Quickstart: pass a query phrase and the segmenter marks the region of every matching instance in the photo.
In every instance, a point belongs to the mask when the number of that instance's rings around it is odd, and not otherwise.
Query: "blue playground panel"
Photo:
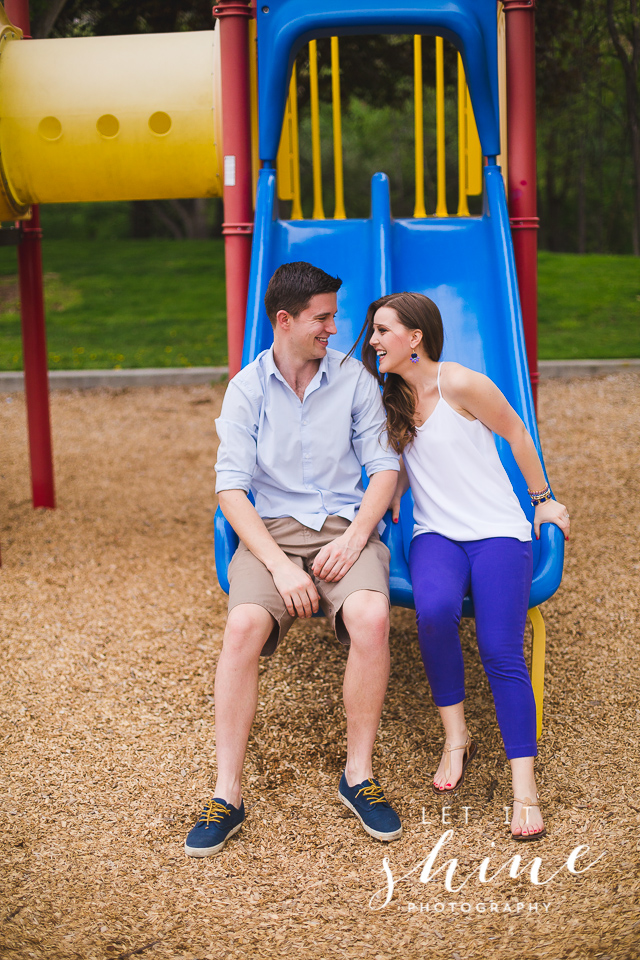
[[[393,0],[325,0],[321,3],[313,3],[308,0],[267,0],[257,6],[259,97],[260,132],[259,147],[261,160],[276,160],[292,67],[297,52],[308,40],[320,37],[369,34],[373,33],[441,35],[455,45],[462,56],[484,156],[498,156],[500,151],[497,56],[497,8],[495,0]]]
[[[435,32],[450,38],[462,52],[481,141],[490,163],[484,168],[484,211],[481,217],[455,218],[391,219],[388,179],[383,173],[373,175],[371,189],[370,219],[282,221],[276,218],[276,174],[269,162],[261,171],[258,186],[243,358],[244,367],[274,340],[262,299],[270,276],[281,263],[305,259],[344,281],[338,296],[337,332],[330,345],[347,353],[360,332],[369,303],[385,294],[406,290],[424,293],[440,306],[445,330],[443,360],[454,360],[490,376],[523,419],[542,457],[528,373],[515,266],[503,179],[494,157],[499,153],[497,119],[496,10],[494,0],[406,3],[391,10],[372,0],[364,7],[353,1],[348,12],[338,9],[338,0],[326,0],[322,12],[307,12],[308,4],[299,0],[279,0],[259,15],[258,38],[260,81],[260,141],[263,160],[275,160],[291,66],[296,49],[310,37],[342,33],[389,32]],[[544,524],[539,541],[533,540],[534,573],[529,606],[534,607],[552,596],[561,582],[565,540],[556,525]],[[391,550],[391,603],[414,607],[407,560],[413,525],[411,492],[404,496],[398,526],[388,522],[383,539]],[[218,509],[215,521],[216,568],[221,587],[228,592],[227,568],[239,541]],[[496,437],[499,453],[527,517],[534,517],[526,486],[507,443]],[[466,598],[463,615],[473,616],[472,601]]]

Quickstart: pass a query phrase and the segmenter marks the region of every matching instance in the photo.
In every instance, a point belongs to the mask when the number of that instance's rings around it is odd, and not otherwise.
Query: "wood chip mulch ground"
[[[628,960],[640,957],[638,651],[640,546],[639,479],[640,377],[620,374],[602,379],[544,382],[540,388],[540,423],[548,470],[558,498],[569,506],[574,524],[562,587],[543,609],[548,633],[544,727],[537,770],[548,835],[540,844],[514,844],[504,824],[510,782],[488,688],[474,645],[473,624],[464,622],[469,723],[482,746],[458,798],[446,810],[429,786],[440,755],[441,735],[420,662],[411,611],[392,611],[392,674],[376,750],[376,769],[404,822],[404,837],[388,847],[368,838],[335,797],[346,751],[341,686],[345,656],[322,620],[296,627],[273,659],[263,664],[259,710],[249,746],[245,788],[247,824],[218,857],[193,861],[182,854],[184,837],[211,791],[215,766],[213,676],[225,619],[225,598],[215,580],[213,549],[215,427],[224,386],[54,393],[51,402],[59,508],[51,512],[31,510],[24,403],[21,395],[0,396],[0,544],[0,749],[0,956],[5,960],[76,958],[84,960],[199,960],[305,958],[482,960],[522,958]],[[424,862],[446,830],[452,830],[431,871],[457,858],[451,892],[445,888],[445,869],[421,883]],[[570,874],[566,860],[579,844],[583,847]],[[391,875],[396,889],[384,907]],[[511,859],[522,856],[520,877]]]

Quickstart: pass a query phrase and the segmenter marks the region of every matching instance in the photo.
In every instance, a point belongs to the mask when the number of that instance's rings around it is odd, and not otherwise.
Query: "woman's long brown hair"
[[[371,303],[367,311],[366,320],[356,341],[347,356],[352,356],[363,336],[362,360],[367,370],[376,378],[383,388],[382,396],[387,418],[387,428],[390,445],[400,455],[416,435],[415,414],[417,397],[412,387],[400,375],[391,373],[383,376],[378,370],[376,352],[370,344],[375,314],[382,307],[388,306],[393,309],[399,321],[409,330],[419,330],[422,334],[422,343],[427,354],[432,361],[439,361],[442,351],[444,338],[442,320],[439,309],[433,301],[419,293],[402,292],[385,296]]]

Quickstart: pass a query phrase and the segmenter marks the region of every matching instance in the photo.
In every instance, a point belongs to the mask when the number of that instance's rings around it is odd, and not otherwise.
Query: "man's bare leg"
[[[256,712],[258,695],[258,676],[260,653],[273,629],[275,621],[266,609],[256,604],[242,604],[233,608],[229,613],[215,679],[215,726],[217,765],[217,778],[214,796],[222,798],[235,807],[239,807],[242,799],[242,772],[250,730]]]
[[[389,605],[386,597],[377,591],[361,591],[349,595],[342,607],[342,617],[350,636],[351,642],[344,679],[343,692],[347,723],[347,754],[346,775],[348,786],[353,786],[373,776],[372,763],[372,751],[378,728],[389,676],[390,662],[388,638],[389,634]]]

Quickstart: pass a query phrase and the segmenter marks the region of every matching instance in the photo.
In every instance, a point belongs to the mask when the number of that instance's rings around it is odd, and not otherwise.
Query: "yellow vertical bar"
[[[279,147],[276,160],[277,182],[277,195],[280,200],[293,200],[293,178],[292,119],[291,88],[290,90],[285,109]]]
[[[255,206],[257,183],[260,166],[259,154],[258,99],[257,74],[257,22],[254,18],[249,20],[249,72],[250,94],[250,119],[251,141],[251,158],[253,201]]]
[[[319,100],[317,52],[317,40],[311,40],[309,45],[310,93],[311,119],[313,180],[313,191],[314,201],[312,219],[325,219],[322,196],[321,149],[320,141]]]
[[[507,155],[508,151],[507,128],[507,92],[506,69],[506,40],[505,17],[503,5],[500,1],[498,5],[498,69],[499,91],[500,137],[501,152],[497,159],[497,163],[501,166],[503,179],[506,187],[508,180]]]
[[[424,201],[424,136],[423,113],[423,87],[422,64],[422,35],[414,35],[414,115],[415,147],[415,198],[414,217],[427,217]]]
[[[446,176],[445,153],[445,113],[443,41],[442,37],[436,37],[436,118],[437,130],[436,134],[437,144],[437,195],[436,216],[448,217],[446,199]]]
[[[291,106],[291,138],[292,160],[293,186],[293,198],[291,216],[292,220],[303,219],[301,204],[300,173],[299,146],[298,115],[297,102],[297,80],[296,65],[294,61],[291,77],[289,99]]]
[[[536,706],[536,739],[539,739],[542,731],[542,724],[544,692],[545,649],[546,641],[546,631],[543,617],[539,607],[533,607],[528,612],[528,616],[531,622],[533,631],[531,653],[531,666],[530,673]]]
[[[465,83],[465,108],[466,130],[466,196],[481,195],[483,188],[482,170],[483,164],[482,152],[468,86]]]
[[[469,216],[466,191],[466,167],[467,159],[465,93],[466,83],[461,55],[458,53],[457,59],[458,69],[458,205],[457,216]]]
[[[281,137],[277,158],[277,192],[280,199],[292,201],[291,220],[302,219],[302,212],[300,202],[299,158],[296,68],[294,63],[285,112]]]
[[[331,37],[332,101],[333,127],[334,171],[335,199],[334,219],[346,219],[346,213],[344,203],[344,192],[341,115],[340,73],[339,60],[339,44],[338,37]]]

